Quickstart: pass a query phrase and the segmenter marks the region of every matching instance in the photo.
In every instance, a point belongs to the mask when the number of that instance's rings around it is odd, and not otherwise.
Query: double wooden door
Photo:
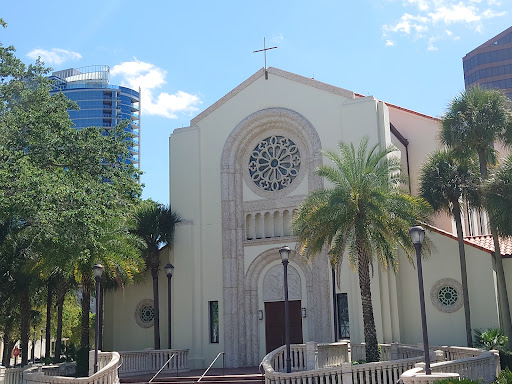
[[[284,312],[285,306],[285,301],[279,301],[275,302],[265,302],[265,324],[266,346],[266,354],[277,348],[285,344],[285,316]],[[290,334],[290,344],[299,344],[303,342],[302,329],[301,306],[301,301],[299,300],[289,301]]]

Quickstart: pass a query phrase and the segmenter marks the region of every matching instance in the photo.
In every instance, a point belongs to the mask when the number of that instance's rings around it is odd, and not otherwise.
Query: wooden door
[[[285,306],[285,301],[280,301],[276,302],[265,302],[265,325],[266,347],[266,354],[277,348],[285,344],[285,316],[284,312]],[[290,329],[290,344],[299,344],[303,342],[302,331],[301,304],[300,300],[289,301]]]

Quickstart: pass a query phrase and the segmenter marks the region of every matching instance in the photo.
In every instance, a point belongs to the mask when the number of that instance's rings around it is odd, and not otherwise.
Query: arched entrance
[[[266,273],[263,279],[263,291],[262,293],[264,305],[265,335],[265,348],[267,353],[285,344],[285,312],[284,289],[284,275],[283,266],[278,264],[270,268]],[[290,342],[293,344],[299,344],[303,342],[303,332],[301,310],[302,289],[301,278],[298,272],[291,264],[288,268],[289,313],[290,327]]]

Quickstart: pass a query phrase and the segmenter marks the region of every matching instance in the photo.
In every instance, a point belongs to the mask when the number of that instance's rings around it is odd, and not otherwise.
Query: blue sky
[[[267,65],[309,77],[433,116],[441,116],[449,100],[464,89],[462,61],[464,55],[511,25],[512,0],[425,0],[251,1],[144,1],[120,0],[72,2],[67,1],[5,0],[2,5],[0,15],[8,24],[8,28],[0,31],[0,41],[5,45],[14,45],[20,58],[29,63],[39,56],[54,70],[100,64],[110,65],[111,71],[111,84],[143,87],[141,133],[141,169],[145,172],[142,178],[145,188],[143,196],[168,204],[168,138],[173,129],[189,125],[191,118],[223,96],[263,66],[263,55],[251,53],[263,47],[263,37],[267,38],[267,46],[279,46],[267,55]]]

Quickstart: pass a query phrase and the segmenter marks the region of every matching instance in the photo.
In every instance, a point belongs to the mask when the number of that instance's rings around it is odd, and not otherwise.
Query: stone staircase
[[[264,376],[258,372],[258,367],[249,367],[251,368],[225,369],[223,373],[221,369],[215,369],[201,379],[200,383],[211,384],[264,384]],[[159,376],[152,381],[152,383],[161,384],[195,384],[203,372],[199,372],[194,370],[195,371],[185,372],[177,376]],[[121,383],[138,384],[147,383],[152,377],[144,376],[133,376],[129,377],[124,377],[120,378]]]

